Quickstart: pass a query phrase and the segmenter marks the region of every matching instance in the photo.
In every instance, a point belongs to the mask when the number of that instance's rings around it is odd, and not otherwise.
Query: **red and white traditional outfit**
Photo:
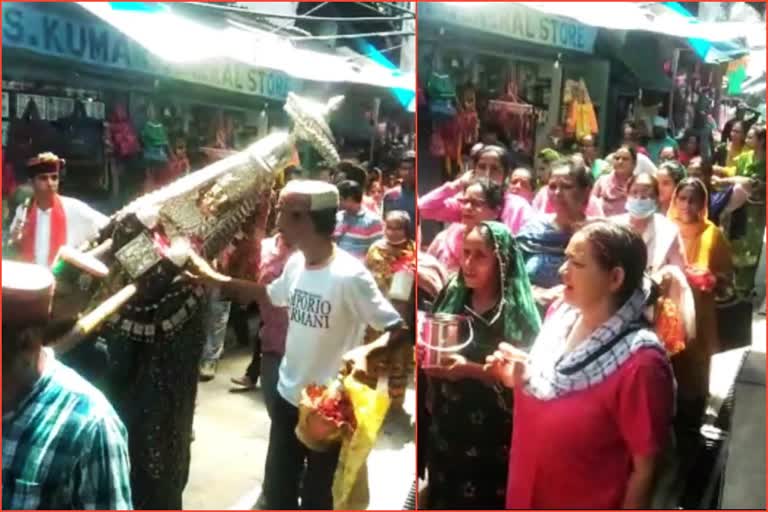
[[[109,218],[79,200],[55,194],[50,208],[45,210],[38,207],[34,199],[18,207],[11,225],[11,232],[21,229],[21,236],[19,246],[19,256],[21,260],[48,267],[52,264],[61,246],[66,245],[77,247],[91,237],[97,234],[99,229],[107,224]],[[29,166],[30,175],[60,171],[61,159]]]

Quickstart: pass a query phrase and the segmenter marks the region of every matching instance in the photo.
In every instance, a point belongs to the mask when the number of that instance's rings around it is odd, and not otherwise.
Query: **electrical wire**
[[[310,14],[325,6],[328,2],[322,2],[303,14],[297,19],[307,19]],[[282,29],[287,27],[292,23],[290,21],[276,28],[269,33],[272,34],[276,33]],[[310,37],[308,36],[301,36],[304,37]]]
[[[315,40],[353,39],[354,38],[379,37],[396,35],[405,36],[412,36],[416,34],[411,31],[392,31],[388,32],[376,32],[364,33],[342,34],[334,35],[312,36],[304,36],[290,37],[290,41]]]
[[[352,17],[327,17],[315,16],[307,17],[308,13],[316,10],[315,8],[302,15],[273,14],[273,13],[258,12],[238,7],[224,6],[200,2],[188,2],[188,4],[241,14],[249,14],[260,17],[292,20],[313,21],[361,22],[401,21],[409,19],[415,16],[411,11],[403,10],[410,15],[408,16]],[[393,4],[389,7],[396,7]]]
[[[236,20],[228,19],[228,23],[233,26],[240,29],[256,35],[263,36],[270,33],[267,29],[260,28],[256,26],[250,25]],[[294,27],[290,27],[291,31],[292,31],[305,36],[311,36],[312,34],[305,30]],[[273,23],[265,22],[269,27],[267,28],[271,29],[275,28]]]
[[[415,12],[403,7],[401,7],[394,2],[376,2],[378,3],[408,15],[409,18],[415,18],[416,14]],[[361,5],[376,10],[372,6],[368,6],[366,2],[357,2],[358,5]]]
[[[383,54],[403,47],[405,45],[404,44],[400,44],[379,50],[377,48],[377,53]],[[365,59],[370,58],[369,55],[365,55],[361,54],[359,55],[354,57],[350,57],[350,60]]]

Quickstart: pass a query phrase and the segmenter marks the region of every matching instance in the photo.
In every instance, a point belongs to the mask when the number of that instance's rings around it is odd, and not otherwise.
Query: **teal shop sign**
[[[597,34],[597,29],[566,18],[550,15],[513,3],[479,2],[475,3],[463,2],[459,4],[430,2],[418,2],[418,15],[421,20],[438,22],[498,35],[537,44],[592,54]]]
[[[285,100],[288,92],[300,85],[299,81],[281,72],[257,68],[233,61],[218,60],[214,62],[188,64],[168,63],[152,55],[130,38],[103,22],[90,20],[85,16],[63,14],[45,6],[2,2],[2,44],[4,48],[16,48],[80,63],[101,67],[141,73],[157,77],[165,77],[235,92],[278,100]]]

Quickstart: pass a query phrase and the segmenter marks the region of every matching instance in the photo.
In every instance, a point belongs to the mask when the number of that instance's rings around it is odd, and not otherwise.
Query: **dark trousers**
[[[263,397],[270,419],[274,417],[274,412],[278,399],[282,399],[277,390],[277,385],[279,378],[279,369],[283,355],[268,352],[261,355],[261,388]]]
[[[301,486],[301,509],[310,510],[333,510],[332,484],[338,460],[340,447],[336,447],[328,452],[314,452],[305,447],[295,435],[295,428],[298,422],[298,409],[278,394],[273,410],[268,449],[265,468],[264,494],[267,508],[277,510],[298,510],[299,490]],[[305,463],[306,471],[302,479]]]

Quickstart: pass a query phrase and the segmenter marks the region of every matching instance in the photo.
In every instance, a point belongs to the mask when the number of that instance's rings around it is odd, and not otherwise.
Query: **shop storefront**
[[[23,161],[38,151],[53,150],[68,160],[67,175],[62,185],[64,192],[105,203],[112,207],[123,202],[139,186],[146,169],[152,167],[171,173],[197,167],[213,155],[211,149],[236,149],[275,128],[286,126],[282,105],[289,91],[299,91],[303,84],[281,72],[252,68],[242,64],[220,60],[203,64],[169,64],[154,57],[128,37],[74,5],[34,4],[3,4],[3,141],[5,170],[21,180]]]
[[[428,129],[421,135],[430,139],[426,150],[440,161],[443,178],[455,176],[472,145],[487,135],[490,128],[511,151],[518,162],[530,165],[537,150],[589,133],[597,133],[602,140],[610,65],[607,60],[595,57],[594,52],[598,29],[566,19],[541,13],[516,4],[479,4],[421,3],[419,7],[419,85],[423,95],[419,126]],[[451,122],[459,126],[450,129]]]

